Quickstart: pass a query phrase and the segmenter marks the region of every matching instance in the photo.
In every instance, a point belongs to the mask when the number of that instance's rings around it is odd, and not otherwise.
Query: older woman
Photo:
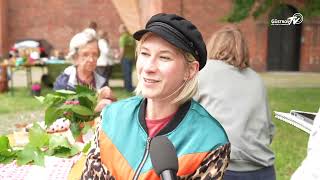
[[[107,85],[106,78],[101,76],[95,72],[97,60],[100,54],[98,46],[98,39],[95,33],[84,31],[77,34],[71,39],[69,47],[69,52],[68,57],[74,61],[74,65],[70,66],[65,69],[63,73],[58,76],[54,85],[54,90],[63,89],[70,90],[74,90],[76,85],[85,85],[90,87],[94,89],[99,89]]]
[[[183,179],[221,179],[229,160],[230,146],[226,133],[220,124],[205,109],[191,98],[197,91],[197,73],[206,65],[206,47],[200,33],[192,23],[174,14],[157,14],[148,21],[146,28],[135,33],[134,38],[139,41],[137,49],[137,60],[136,64],[139,82],[136,91],[139,96],[116,102],[104,108],[101,114],[102,118],[101,127],[98,131],[95,144],[88,154],[85,169],[81,179],[159,179],[154,170],[150,160],[149,151],[150,143],[155,136],[166,136],[173,144],[176,150],[179,163],[179,169],[176,175]]]

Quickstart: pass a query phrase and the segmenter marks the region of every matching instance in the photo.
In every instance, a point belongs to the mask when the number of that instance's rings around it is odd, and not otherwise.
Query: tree
[[[281,0],[233,0],[233,7],[230,13],[225,17],[223,18],[228,22],[239,22],[247,18],[252,16],[255,19],[269,10],[272,10],[285,3]],[[304,6],[298,10],[301,12],[305,18],[315,17],[316,16],[320,16],[320,1],[318,0],[305,0]]]

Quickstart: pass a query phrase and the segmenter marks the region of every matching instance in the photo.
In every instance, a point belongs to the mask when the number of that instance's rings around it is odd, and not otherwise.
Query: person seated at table
[[[101,128],[98,128],[96,141],[87,156],[86,166],[81,179],[159,179],[151,164],[148,147],[155,136],[167,136],[173,143],[177,153],[179,164],[178,177],[182,179],[221,179],[229,161],[230,145],[226,134],[223,128],[215,118],[211,116],[199,103],[195,102],[192,98],[197,91],[197,75],[206,63],[206,47],[201,34],[191,22],[177,15],[164,13],[155,15],[148,21],[146,28],[135,33],[134,38],[139,41],[136,51],[137,57],[136,67],[139,82],[136,90],[137,96],[116,102],[105,107],[101,114],[102,119]]]
[[[68,59],[72,59],[74,61],[74,65],[67,67],[57,78],[54,84],[54,90],[64,89],[67,90],[75,90],[75,85],[85,85],[90,87],[90,88],[98,90],[107,85],[107,81],[105,77],[102,76],[95,72],[97,60],[99,56],[100,52],[98,46],[98,38],[96,34],[88,31],[83,31],[78,33],[71,39],[69,47]]]

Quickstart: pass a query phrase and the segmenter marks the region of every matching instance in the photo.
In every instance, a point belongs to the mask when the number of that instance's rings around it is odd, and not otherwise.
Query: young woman
[[[81,179],[151,179],[159,179],[152,166],[149,154],[150,143],[155,136],[166,136],[173,144],[176,150],[179,163],[179,169],[176,175],[183,179],[221,179],[229,161],[230,147],[226,133],[220,124],[205,109],[192,99],[197,90],[197,74],[206,64],[206,48],[200,33],[192,23],[179,16],[171,14],[157,14],[148,21],[146,28],[135,33],[134,38],[139,41],[136,52],[138,60],[136,64],[139,82],[136,90],[137,96],[113,103],[104,108],[101,114],[102,118],[101,127],[98,131],[95,144],[87,156],[86,166]]]

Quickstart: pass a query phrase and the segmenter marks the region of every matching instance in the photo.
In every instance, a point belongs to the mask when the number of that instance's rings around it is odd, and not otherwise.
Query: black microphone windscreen
[[[175,148],[169,139],[165,136],[156,136],[158,137],[154,137],[151,141],[150,150],[150,155],[153,167],[157,174],[160,176],[161,172],[165,170],[172,170],[176,172],[178,171],[178,159],[177,157]]]

